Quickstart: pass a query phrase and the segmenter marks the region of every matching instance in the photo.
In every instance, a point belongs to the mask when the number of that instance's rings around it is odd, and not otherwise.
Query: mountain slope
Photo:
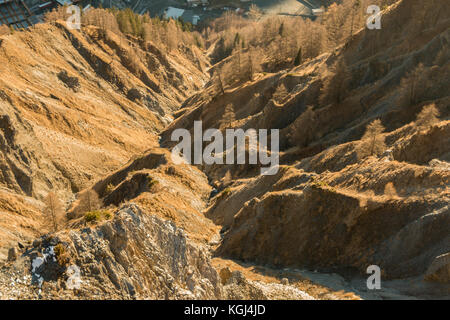
[[[170,136],[177,127],[192,130],[194,120],[203,120],[203,130],[210,128],[223,129],[223,121],[235,128],[280,128],[281,168],[277,175],[268,177],[260,176],[254,166],[213,165],[200,167],[221,191],[211,202],[206,215],[222,227],[223,239],[217,251],[218,256],[236,259],[251,263],[268,264],[278,267],[296,267],[364,274],[370,264],[380,265],[386,278],[418,277],[420,284],[438,257],[450,251],[449,196],[450,179],[449,175],[450,57],[449,45],[450,25],[446,1],[435,1],[433,9],[428,8],[427,15],[436,16],[417,27],[422,2],[418,1],[399,1],[383,11],[381,30],[361,30],[346,44],[301,65],[275,74],[257,75],[254,80],[225,88],[224,94],[218,94],[212,99],[206,95],[198,94],[187,101],[181,114],[162,134],[162,146],[173,147]],[[378,154],[367,153],[368,141],[363,137],[366,126],[376,119],[380,119],[387,132],[379,134],[387,146]],[[424,127],[414,120],[426,105],[435,105],[440,115],[436,123]],[[447,294],[444,277],[440,277],[441,287],[429,290]],[[236,180],[225,183],[223,178],[228,170]],[[280,98],[280,87],[287,88]]]
[[[133,156],[158,144],[158,133],[170,119],[172,111],[188,96],[200,88],[207,78],[191,55],[202,55],[193,48],[185,48],[184,53],[178,52],[166,55],[149,42],[140,42],[132,38],[127,39],[110,32],[102,33],[97,27],[85,27],[81,32],[67,29],[63,22],[54,24],[39,24],[26,31],[4,36],[0,39],[0,138],[0,186],[18,195],[43,199],[49,191],[53,191],[64,201],[72,201],[73,194],[87,187],[91,181],[105,175],[125,163]],[[13,239],[22,241],[31,234],[24,225],[23,235]],[[6,205],[0,209],[7,214],[12,214]],[[2,240],[2,249],[7,246]],[[15,228],[15,234],[22,234]]]

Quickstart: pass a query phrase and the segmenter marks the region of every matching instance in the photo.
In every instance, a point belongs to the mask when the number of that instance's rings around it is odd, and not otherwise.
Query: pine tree
[[[44,215],[46,219],[46,222],[49,222],[51,226],[50,228],[52,232],[58,231],[64,222],[64,213],[63,205],[54,193],[50,191],[44,200],[45,206],[44,211]]]
[[[381,120],[377,119],[372,122],[367,126],[366,131],[362,138],[362,150],[363,154],[369,156],[373,155],[377,155],[381,153],[386,149],[385,140],[384,136],[382,135],[385,130],[384,126],[382,125]]]
[[[347,66],[343,58],[340,58],[334,65],[331,71],[331,75],[326,78],[323,85],[321,92],[320,100],[323,106],[330,103],[340,104],[346,97],[348,93],[350,85],[351,75]]]
[[[248,52],[247,70],[248,79],[249,81],[253,81],[254,71],[253,64],[253,60],[251,51]]]
[[[417,117],[416,124],[419,128],[423,128],[430,127],[434,124],[440,120],[438,118],[440,114],[438,110],[437,109],[435,104],[431,104],[424,107]]]
[[[212,87],[213,95],[224,95],[225,93],[224,88],[224,84],[222,79],[221,72],[219,69],[216,69],[213,76],[212,83]]]
[[[353,32],[355,21],[355,17],[358,9],[360,8],[361,4],[360,0],[355,0],[352,6],[351,11],[351,17],[350,34],[350,38],[353,38]]]
[[[227,104],[225,108],[224,113],[221,120],[220,121],[220,129],[232,128],[232,123],[236,120],[235,117],[235,113],[233,104],[229,103],[230,104]]]
[[[240,34],[238,33],[235,34],[234,43],[234,48],[235,48],[239,47],[241,39]]]
[[[281,104],[283,103],[286,98],[288,94],[288,92],[284,84],[285,83],[281,83],[276,89],[272,97],[276,103]]]
[[[281,37],[285,36],[285,26],[283,21],[280,25],[278,33]]]
[[[386,195],[390,197],[390,198],[394,198],[398,197],[398,195],[395,187],[393,183],[392,182],[388,182],[385,186],[384,193]]]
[[[85,191],[85,192],[81,194],[77,208],[77,212],[80,214],[85,214],[85,213],[94,211],[100,209],[101,205],[101,202],[96,191],[90,189]]]
[[[301,65],[302,63],[302,48],[300,47],[294,61],[294,65],[297,66]]]
[[[426,70],[423,64],[421,62],[415,69],[407,74],[401,81],[401,104],[405,106],[411,106],[416,104],[420,102],[420,100],[426,89]]]
[[[315,130],[317,130],[316,126],[317,120],[315,112],[312,106],[308,106],[306,110],[295,120],[291,128],[289,136],[290,145],[294,146],[305,147],[313,140],[314,136]]]

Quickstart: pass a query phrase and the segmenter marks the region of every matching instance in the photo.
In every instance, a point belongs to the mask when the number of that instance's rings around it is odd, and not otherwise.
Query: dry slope
[[[126,162],[133,156],[157,144],[157,134],[170,119],[172,111],[188,96],[200,88],[207,77],[199,68],[193,57],[201,54],[194,48],[184,48],[183,53],[164,54],[151,43],[122,38],[111,32],[102,33],[95,27],[85,27],[80,31],[68,30],[63,22],[52,24],[38,24],[28,30],[0,37],[0,186],[8,193],[20,195],[16,200],[10,202],[8,196],[2,197],[0,212],[2,259],[8,245],[36,235],[36,224],[41,215],[35,215],[34,223],[25,223],[18,228],[8,227],[8,220],[11,215],[21,216],[10,207],[19,204],[26,211],[28,206],[26,196],[41,200],[52,189],[63,201],[70,201],[73,194],[87,187],[92,180],[105,175]]]

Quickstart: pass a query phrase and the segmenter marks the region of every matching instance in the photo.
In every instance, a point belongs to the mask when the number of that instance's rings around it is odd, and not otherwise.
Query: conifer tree
[[[362,138],[362,148],[363,154],[370,156],[373,155],[377,155],[383,152],[386,148],[384,136],[382,135],[385,130],[384,126],[382,125],[381,120],[377,119],[372,122],[367,126],[366,131]]]
[[[44,200],[45,206],[44,211],[44,215],[46,219],[46,223],[48,222],[50,225],[50,231],[54,232],[58,231],[61,227],[64,221],[64,212],[63,205],[54,193],[50,191]]]
[[[432,126],[434,124],[439,121],[438,117],[440,116],[439,112],[437,109],[435,104],[431,104],[424,107],[417,117],[416,124],[419,128],[424,128]]]

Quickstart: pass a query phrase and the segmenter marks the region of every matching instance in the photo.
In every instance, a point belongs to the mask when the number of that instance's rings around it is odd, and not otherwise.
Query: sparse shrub
[[[88,223],[99,222],[103,220],[108,220],[112,218],[112,214],[108,211],[110,210],[96,210],[94,211],[86,212],[84,216],[85,221]]]
[[[155,179],[151,177],[149,177],[148,182],[148,187],[149,191],[155,191],[156,187],[159,185],[159,181],[158,181]]]
[[[108,194],[112,193],[115,187],[113,187],[115,186],[111,183],[107,185],[105,189],[106,194]]]
[[[84,216],[86,222],[90,223],[91,222],[95,222],[100,221],[101,217],[101,215],[100,211],[92,211],[90,212],[86,212]]]
[[[326,181],[320,180],[313,180],[311,183],[312,186],[319,188],[328,188],[329,186],[329,185]]]
[[[103,213],[103,215],[106,220],[110,220],[112,217],[112,215],[110,211],[108,210],[104,210]]]
[[[65,266],[69,264],[71,260],[71,257],[69,252],[66,248],[61,242],[54,247],[54,251],[55,255],[57,261],[60,266]]]
[[[222,196],[224,197],[228,197],[231,193],[232,191],[230,187],[225,188],[222,192]]]

